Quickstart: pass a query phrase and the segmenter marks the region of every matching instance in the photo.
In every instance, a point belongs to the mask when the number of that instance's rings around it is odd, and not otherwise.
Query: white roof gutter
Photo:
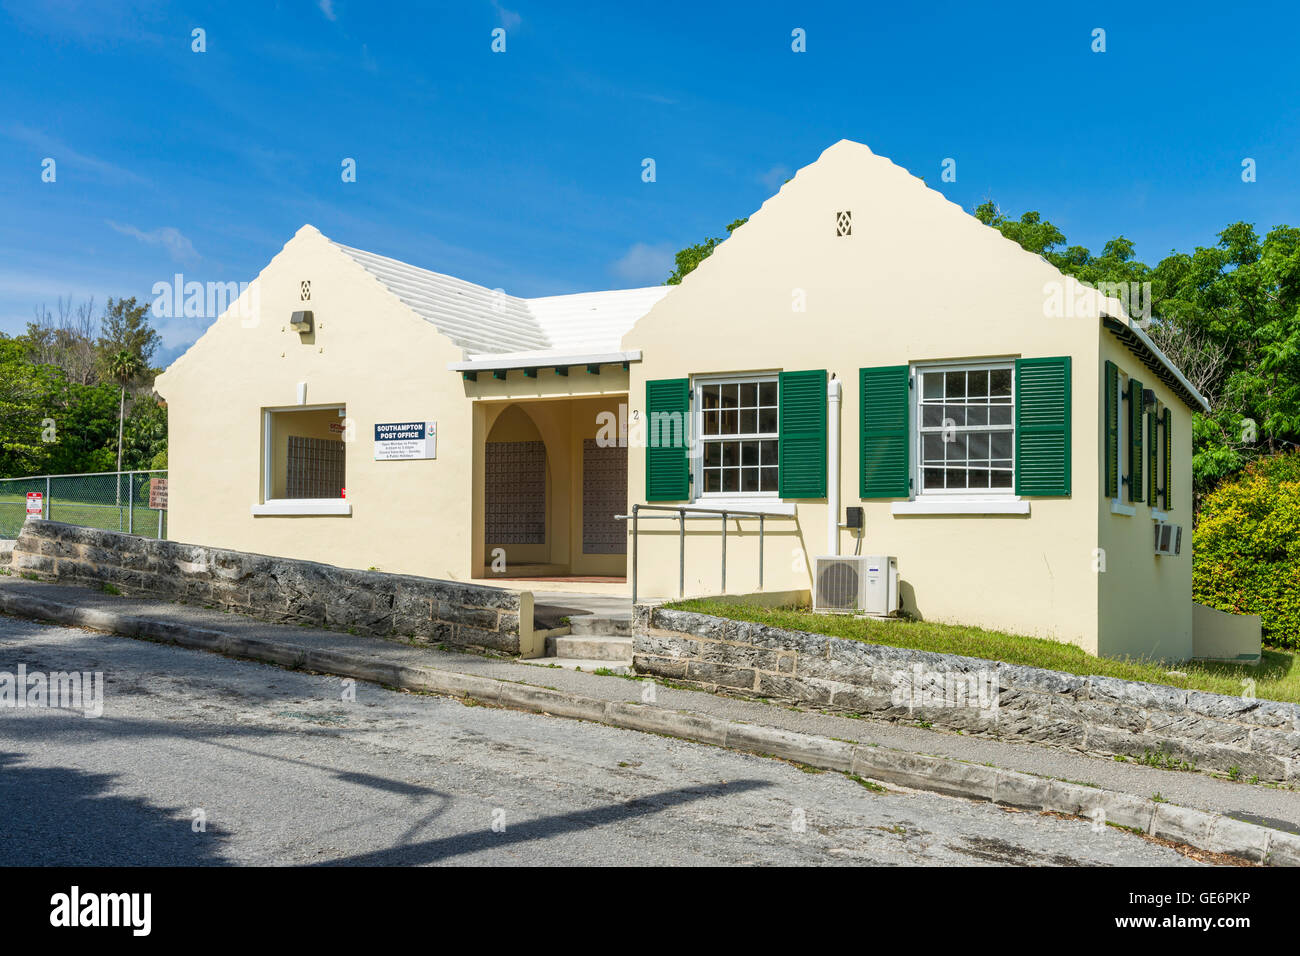
[[[1166,368],[1197,402],[1206,413],[1210,411],[1209,403],[1187,379],[1177,367],[1155,344],[1138,323],[1126,316],[1113,316],[1103,311],[1103,318],[1124,324],[1139,342],[1155,356],[1162,366]]]
[[[622,364],[642,360],[641,350],[611,352],[545,353],[505,353],[495,356],[481,356],[459,362],[448,363],[447,370],[465,372],[489,371],[528,368],[532,369],[592,365]]]

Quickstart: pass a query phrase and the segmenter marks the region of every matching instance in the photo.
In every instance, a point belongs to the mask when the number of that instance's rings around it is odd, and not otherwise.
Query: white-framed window
[[[253,515],[322,515],[351,514],[351,507],[346,498],[346,410],[344,406],[296,406],[263,409],[261,502],[252,504]]]
[[[1014,495],[1014,420],[1014,362],[921,365],[914,368],[916,465],[914,487],[917,496],[983,496]]]
[[[779,415],[779,386],[777,373],[766,374],[703,376],[694,377],[694,433],[698,438],[694,475],[695,498],[777,497],[778,493]]]

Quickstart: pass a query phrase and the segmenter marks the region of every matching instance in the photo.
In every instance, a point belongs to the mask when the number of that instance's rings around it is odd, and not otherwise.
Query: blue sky
[[[1096,249],[1115,234],[1128,235],[1145,261],[1206,244],[1230,221],[1300,224],[1300,77],[1294,67],[1300,14],[1294,4],[1064,4],[568,3],[491,0],[402,5],[351,0],[203,4],[0,2],[0,331],[20,332],[36,305],[65,297],[135,296],[146,301],[159,280],[248,281],[308,221],[333,239],[524,296],[660,283],[676,248],[724,232],[725,224],[756,209],[791,174],[840,138],[857,140],[913,171],[967,209],[990,197],[1011,214],[1037,208],[1074,242]],[[168,360],[199,336],[208,320],[160,320]],[[957,182],[940,182],[940,163],[957,159]],[[1093,28],[1106,29],[1106,53],[1091,52]],[[1244,157],[1257,160],[1257,182],[1240,179]],[[356,159],[357,182],[341,181],[343,158]],[[491,52],[492,30],[506,29],[506,53]],[[807,52],[790,50],[794,28],[806,30]],[[56,159],[56,182],[40,179],[44,158]],[[193,28],[206,31],[206,52],[191,51]],[[640,178],[645,156],[656,160],[656,182]]]

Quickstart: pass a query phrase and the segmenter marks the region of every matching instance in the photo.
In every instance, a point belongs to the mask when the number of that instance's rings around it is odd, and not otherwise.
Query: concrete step
[[[630,615],[626,616],[619,616],[591,614],[593,615],[571,616],[569,624],[571,634],[577,636],[593,635],[604,636],[632,637],[632,623]]]
[[[579,670],[589,673],[597,671],[610,671],[617,674],[634,674],[630,662],[624,662],[607,660],[558,657],[552,657],[525,659],[522,663],[547,667],[558,667],[571,670]]]
[[[548,650],[553,649],[554,656],[561,658],[623,662],[630,663],[633,655],[633,639],[629,637],[602,635],[571,635],[552,638],[547,641]]]

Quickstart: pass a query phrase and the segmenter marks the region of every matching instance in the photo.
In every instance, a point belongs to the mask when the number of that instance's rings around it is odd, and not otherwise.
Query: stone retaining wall
[[[1082,676],[979,659],[884,646],[639,604],[634,610],[634,667],[637,672],[690,683],[707,689],[800,703],[818,709],[928,724],[967,733],[1052,744],[1087,752],[1140,758],[1150,753],[1224,772],[1237,768],[1242,779],[1300,783],[1300,706],[1095,676]]]
[[[310,625],[370,635],[414,638],[419,642],[481,648],[509,654],[535,655],[532,625],[533,602],[531,593],[403,575],[345,569],[318,563],[153,539],[36,519],[25,522],[12,555],[11,573],[66,584],[115,587],[124,595],[152,597],[219,608],[270,622]]]

